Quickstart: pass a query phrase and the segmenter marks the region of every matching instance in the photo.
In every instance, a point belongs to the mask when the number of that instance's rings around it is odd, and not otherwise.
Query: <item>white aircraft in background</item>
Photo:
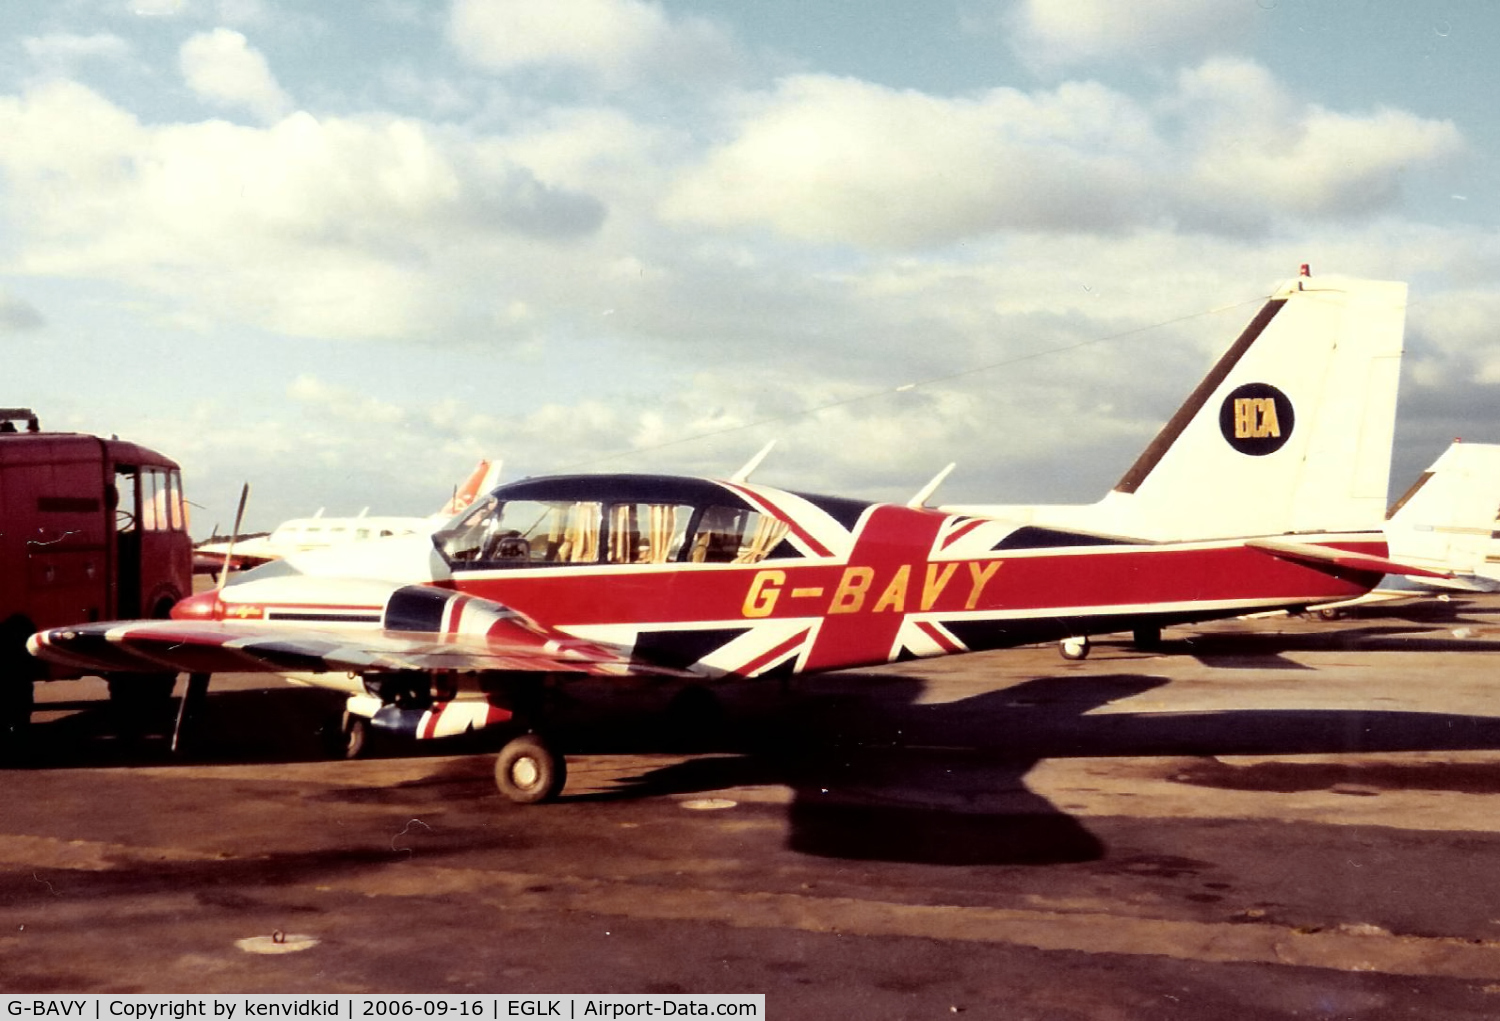
[[[1359,598],[1312,607],[1322,618],[1336,619],[1345,607],[1408,598],[1432,597],[1445,598],[1450,594],[1500,591],[1500,564],[1487,563],[1495,506],[1500,503],[1500,445],[1454,442],[1391,508],[1385,526],[1390,559],[1447,574],[1451,577],[1386,575],[1371,592]]]
[[[1331,276],[1312,278],[1304,265],[1301,275],[1275,293],[1109,493],[1097,503],[1080,505],[946,505],[943,510],[1025,523],[1037,533],[1083,532],[1120,539],[1178,542],[1281,532],[1320,532],[1330,523],[1378,530],[1384,525],[1405,319],[1406,284]],[[1154,646],[1166,621],[1158,614],[1132,628],[1137,646]],[[1060,643],[1066,659],[1087,656],[1088,640],[1080,635]]]
[[[227,556],[232,558],[234,568],[253,567],[294,554],[365,540],[415,534],[428,534],[471,505],[478,495],[487,493],[498,485],[502,462],[481,460],[471,474],[455,488],[454,495],[430,516],[369,516],[367,507],[354,517],[324,517],[322,508],[312,517],[286,520],[266,535],[225,542],[207,542],[195,547],[195,571],[216,571],[223,567]]]

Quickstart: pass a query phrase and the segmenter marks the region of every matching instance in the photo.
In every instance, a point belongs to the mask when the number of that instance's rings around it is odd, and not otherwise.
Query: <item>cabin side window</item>
[[[616,564],[660,564],[679,561],[694,508],[689,506],[659,503],[620,503],[610,506],[609,523],[608,562]]]
[[[666,564],[670,563],[745,564],[767,559],[787,535],[788,524],[750,509],[716,505],[701,507],[673,502],[570,500],[501,500],[492,495],[470,509],[457,523],[433,536],[439,551],[454,570],[466,570],[575,564]]]
[[[695,530],[689,560],[695,563],[754,563],[766,559],[787,534],[789,525],[776,518],[745,508],[710,506],[704,512]]]

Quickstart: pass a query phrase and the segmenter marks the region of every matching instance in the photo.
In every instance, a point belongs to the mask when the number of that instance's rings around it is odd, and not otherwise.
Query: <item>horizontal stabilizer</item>
[[[1452,572],[1436,571],[1380,557],[1328,547],[1275,539],[1257,538],[1245,540],[1245,545],[1277,558],[1309,566],[1383,575],[1392,574],[1446,579],[1452,577]]]

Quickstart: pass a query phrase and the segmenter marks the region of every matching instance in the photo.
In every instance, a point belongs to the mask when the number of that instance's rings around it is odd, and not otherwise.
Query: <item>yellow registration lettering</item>
[[[931,609],[951,579],[957,568],[958,563],[950,563],[940,567],[936,564],[928,564],[922,593],[920,601],[920,607],[923,612]]]
[[[968,566],[971,576],[971,591],[965,605],[966,611],[975,609],[985,587],[1001,566],[1002,561],[996,560],[982,566],[976,562],[969,562]]]
[[[764,570],[757,572],[747,593],[742,609],[743,617],[768,617],[774,610],[786,578],[785,572],[778,570]]]
[[[911,569],[911,565],[902,565],[877,601],[873,608],[872,612],[882,612],[888,610],[893,610],[898,613],[904,613],[907,591]]]
[[[847,567],[835,592],[827,612],[831,615],[857,612],[861,609],[873,579],[874,571],[869,567]]]

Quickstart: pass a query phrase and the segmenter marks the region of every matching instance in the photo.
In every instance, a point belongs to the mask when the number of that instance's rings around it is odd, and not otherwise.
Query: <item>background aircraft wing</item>
[[[488,601],[415,585],[394,593],[386,608],[385,627],[364,629],[320,628],[294,622],[195,620],[153,620],[85,624],[47,630],[34,635],[28,645],[36,656],[92,673],[181,671],[185,672],[358,673],[405,671],[446,671],[464,673],[511,671],[566,673],[597,676],[698,676],[690,672],[634,661],[626,648],[577,639]]]

